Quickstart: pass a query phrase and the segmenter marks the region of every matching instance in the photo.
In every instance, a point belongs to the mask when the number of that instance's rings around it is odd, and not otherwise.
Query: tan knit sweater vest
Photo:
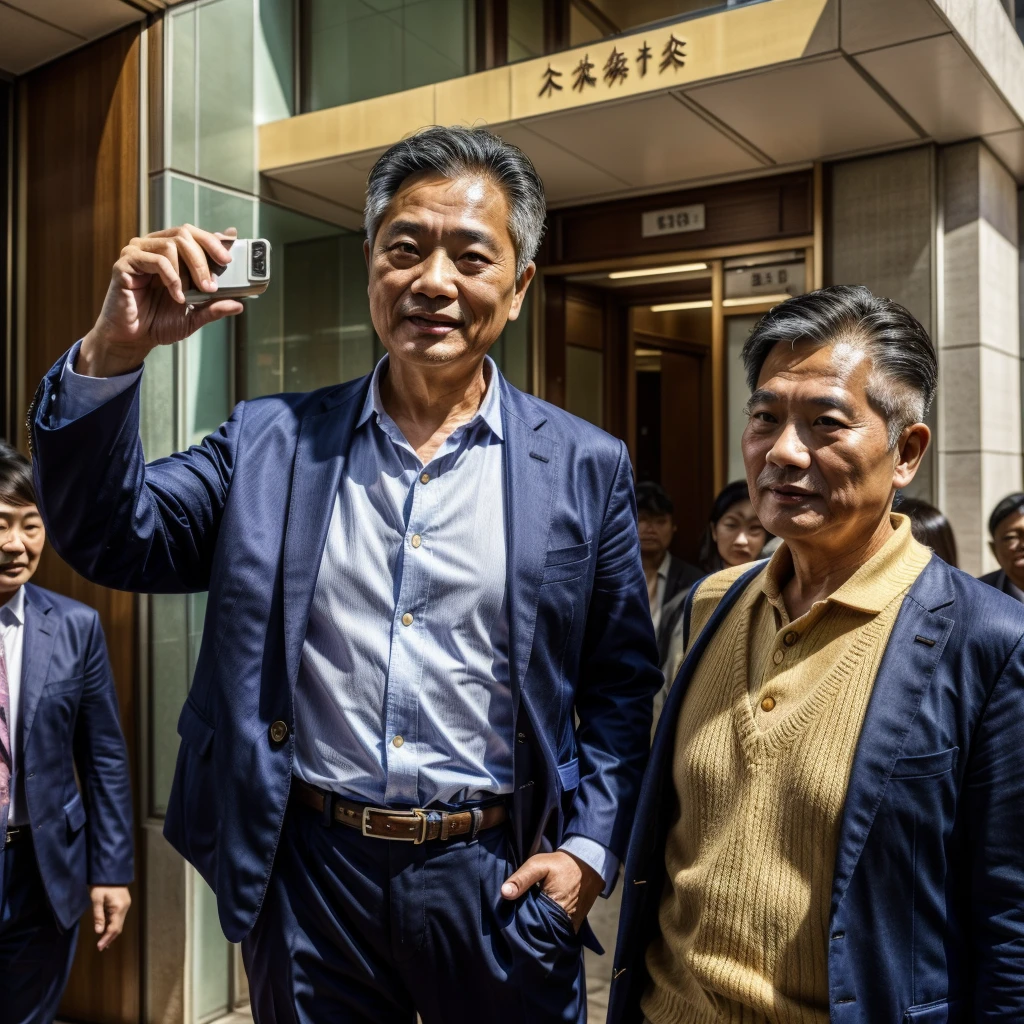
[[[849,773],[876,673],[905,594],[931,555],[912,539],[906,517],[893,517],[897,531],[881,551],[827,601],[819,603],[797,621],[788,622],[779,590],[792,566],[784,547],[741,596],[706,649],[685,697],[677,728],[673,777],[680,816],[669,832],[665,856],[667,875],[659,914],[661,934],[647,950],[647,964],[652,981],[641,1004],[652,1024],[775,1024],[828,1024],[827,932],[834,862]],[[695,596],[691,634],[694,638],[730,585],[747,565],[712,576]]]

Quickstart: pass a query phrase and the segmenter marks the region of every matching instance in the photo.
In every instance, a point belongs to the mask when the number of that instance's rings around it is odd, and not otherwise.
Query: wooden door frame
[[[615,260],[603,259],[589,262],[538,267],[539,311],[531,344],[531,361],[538,369],[537,394],[554,404],[564,407],[565,385],[565,347],[564,308],[567,276],[656,266],[700,262],[708,263],[712,282],[712,325],[711,344],[713,479],[716,494],[725,484],[728,471],[728,412],[726,366],[726,317],[767,312],[774,303],[755,301],[727,308],[723,304],[725,261],[731,258],[799,251],[805,256],[805,288],[820,287],[822,236],[817,224],[813,235],[751,243],[630,256]],[[624,437],[632,460],[636,457],[635,419],[636,393],[632,372],[636,365],[631,345],[626,344],[626,353],[611,353],[606,346],[605,407],[609,412],[620,406],[619,421],[607,425],[621,429],[609,431]],[[626,375],[626,401],[612,394],[613,371]],[[613,291],[606,305],[606,312],[616,306],[628,310],[629,304],[615,300]]]

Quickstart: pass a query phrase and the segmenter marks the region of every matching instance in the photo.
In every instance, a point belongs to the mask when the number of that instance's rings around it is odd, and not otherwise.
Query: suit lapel
[[[325,408],[310,413],[301,421],[292,473],[290,497],[284,544],[283,588],[286,667],[290,686],[296,681],[310,608],[335,500],[352,436],[371,380],[367,377],[325,399]]]
[[[21,674],[21,723],[22,745],[26,745],[42,693],[46,685],[55,639],[55,623],[52,616],[52,606],[43,593],[36,588],[25,584],[25,610],[24,637]]]
[[[517,393],[502,379],[502,423],[505,435],[505,503],[510,641],[510,677],[513,689],[513,697],[517,704],[521,694],[533,641],[540,590],[548,545],[554,487],[559,471],[558,444],[539,432],[547,419],[522,401]]]
[[[953,620],[936,612],[953,601],[946,565],[934,555],[931,560],[911,588],[902,605],[877,674],[852,765],[840,830],[834,876],[830,915],[835,914],[844,896],[863,849],[890,777],[953,626]]]

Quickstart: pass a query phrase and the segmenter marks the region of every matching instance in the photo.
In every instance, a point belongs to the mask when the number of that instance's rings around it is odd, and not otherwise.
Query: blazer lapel
[[[328,396],[320,410],[310,413],[301,421],[292,471],[290,497],[284,544],[283,584],[286,667],[290,686],[295,685],[311,604],[335,499],[354,430],[371,380],[367,377]]]
[[[547,418],[519,400],[516,392],[502,379],[502,422],[505,435],[505,503],[510,641],[510,675],[514,700],[518,706],[532,647],[540,590],[548,545],[553,497],[559,471],[558,444],[539,432]]]
[[[26,745],[41,696],[46,684],[55,640],[55,624],[51,616],[52,606],[43,593],[29,584],[25,584],[25,609],[24,638],[21,675],[21,717],[22,750]]]
[[[937,614],[937,610],[953,601],[946,565],[934,555],[904,599],[879,668],[854,757],[841,824],[834,876],[830,915],[834,915],[840,905],[865,844],[885,789],[953,626],[953,619]]]

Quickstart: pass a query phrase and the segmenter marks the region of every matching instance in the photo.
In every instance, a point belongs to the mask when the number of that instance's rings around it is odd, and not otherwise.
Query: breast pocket
[[[66,694],[73,694],[79,692],[83,686],[84,678],[82,675],[73,677],[55,680],[51,680],[46,683],[45,693],[50,696],[56,696]]]
[[[941,775],[950,772],[955,767],[959,748],[955,746],[945,750],[921,755],[897,758],[892,775],[893,780],[902,780],[923,779]]]
[[[574,580],[584,575],[588,568],[591,548],[590,541],[580,544],[548,551],[546,558],[542,583],[547,584]]]

